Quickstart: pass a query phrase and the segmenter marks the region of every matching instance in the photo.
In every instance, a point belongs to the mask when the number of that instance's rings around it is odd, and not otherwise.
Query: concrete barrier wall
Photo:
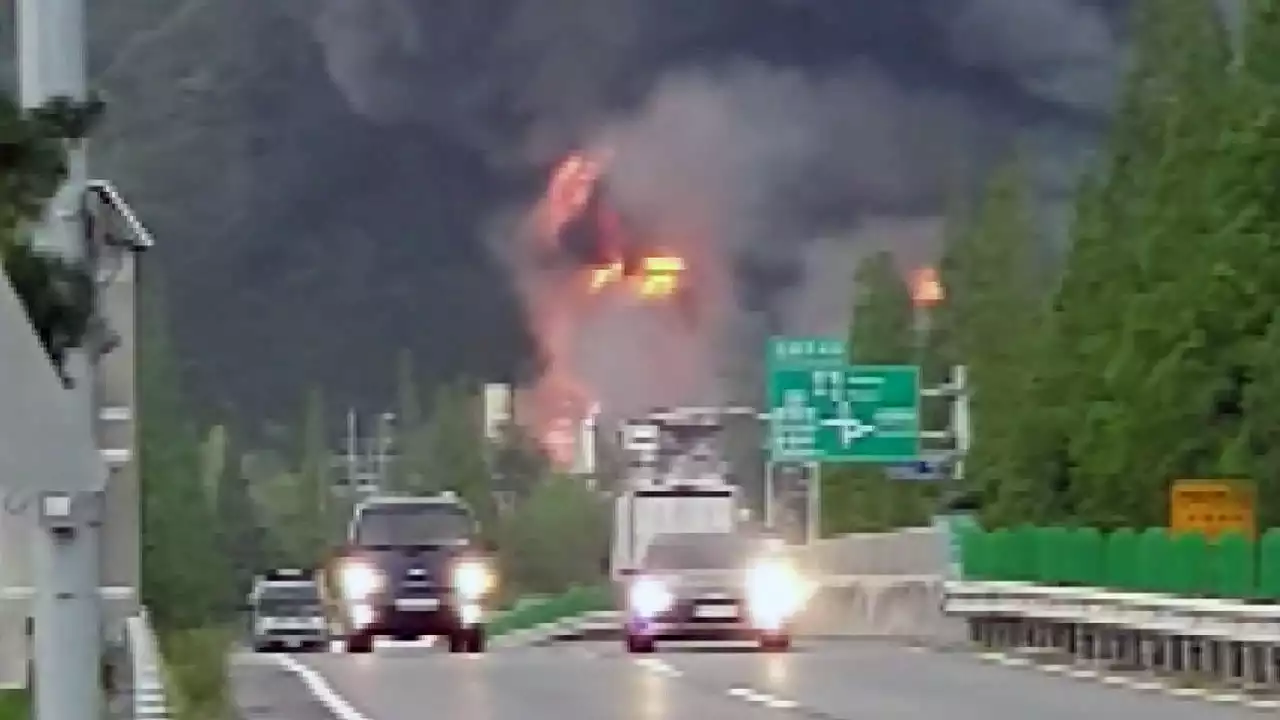
[[[947,565],[947,536],[932,528],[913,528],[891,533],[855,534],[826,539],[794,550],[795,561],[821,585],[797,623],[800,634],[841,637],[876,637],[906,639],[926,643],[949,642],[962,639],[965,633],[964,623],[942,615],[943,587]]]
[[[946,548],[947,538],[940,532],[931,528],[910,528],[898,532],[882,533],[850,534],[821,540],[813,544],[796,549],[796,557],[807,569],[825,576],[882,575],[944,575],[947,565]]]

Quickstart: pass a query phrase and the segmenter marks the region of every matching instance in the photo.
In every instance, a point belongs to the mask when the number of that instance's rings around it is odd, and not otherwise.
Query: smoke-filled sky
[[[855,172],[864,185],[903,192],[927,179],[902,177],[916,157],[886,158],[927,133],[954,154],[957,137],[998,135],[1030,118],[1076,120],[1106,111],[1122,49],[1115,27],[1118,3],[1081,0],[764,0],[489,0],[315,0],[309,21],[324,50],[329,73],[357,113],[385,123],[429,122],[504,163],[557,156],[584,134],[641,103],[662,114],[674,101],[715,104],[738,135],[772,131],[781,117],[799,123],[794,132],[810,132],[810,145],[841,138],[847,151],[828,161],[844,174]],[[848,170],[852,154],[875,149],[861,172]],[[766,113],[760,118],[733,113],[740,109]]]
[[[689,227],[731,278],[729,295],[706,301],[720,312],[718,353],[746,347],[767,332],[839,332],[846,320],[853,259],[867,249],[893,248],[907,263],[925,262],[936,243],[941,200],[1017,138],[1035,150],[1044,197],[1061,199],[1110,103],[1124,52],[1120,24],[1126,2],[1079,0],[436,0],[313,0],[307,21],[322,48],[330,77],[356,113],[388,126],[428,125],[481,153],[492,166],[517,172],[546,167],[575,148],[602,141],[619,151],[609,174],[609,193],[625,212]],[[621,363],[596,345],[593,363]]]

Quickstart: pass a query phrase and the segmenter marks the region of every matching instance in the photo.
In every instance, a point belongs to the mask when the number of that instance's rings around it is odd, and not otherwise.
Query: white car
[[[283,569],[274,571],[256,581],[248,605],[251,615],[253,648],[257,653],[281,650],[315,651],[325,649],[329,639],[328,624],[323,611],[319,587],[312,574],[296,569]]]
[[[629,653],[652,652],[659,640],[754,640],[765,650],[785,651],[791,647],[793,619],[803,607],[809,595],[807,583],[772,542],[735,533],[680,533],[658,535],[649,543],[640,567],[627,571],[625,641]]]

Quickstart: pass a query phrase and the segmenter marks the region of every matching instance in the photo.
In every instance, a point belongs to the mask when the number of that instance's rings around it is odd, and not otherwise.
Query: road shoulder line
[[[1236,704],[1253,709],[1272,710],[1280,708],[1280,700],[1253,698],[1244,693],[1227,690],[1218,690],[1180,686],[1159,679],[1146,676],[1130,676],[1119,674],[1109,674],[1091,669],[1058,664],[1041,664],[1021,655],[989,651],[974,654],[979,660],[1004,667],[1033,669],[1045,674],[1062,675],[1075,679],[1096,681],[1107,685],[1148,692],[1157,692],[1179,698],[1196,699],[1213,703]]]
[[[370,720],[342,697],[320,673],[289,655],[272,655],[279,665],[299,679],[312,697],[338,720]]]

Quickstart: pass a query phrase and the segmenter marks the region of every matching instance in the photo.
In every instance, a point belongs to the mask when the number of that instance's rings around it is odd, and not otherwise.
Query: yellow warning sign
[[[1175,533],[1188,532],[1198,532],[1211,539],[1230,531],[1239,532],[1252,539],[1256,534],[1255,492],[1251,482],[1237,480],[1177,480],[1171,486],[1170,507],[1170,530]]]

